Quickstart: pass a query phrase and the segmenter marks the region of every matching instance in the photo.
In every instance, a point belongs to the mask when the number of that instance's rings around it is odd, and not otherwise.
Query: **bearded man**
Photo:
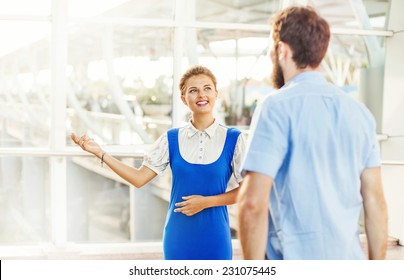
[[[335,86],[328,83],[318,69],[326,53],[330,38],[329,24],[311,7],[291,6],[277,13],[272,20],[272,34],[273,44],[271,55],[274,67],[273,74],[274,87],[278,88],[275,94],[266,97],[256,110],[251,124],[248,147],[242,169],[245,176],[238,196],[239,221],[239,233],[244,259],[363,259],[385,259],[387,243],[387,211],[381,181],[379,144],[377,139],[375,119],[364,105],[354,100]],[[367,257],[361,246],[359,220],[363,206],[368,244]]]

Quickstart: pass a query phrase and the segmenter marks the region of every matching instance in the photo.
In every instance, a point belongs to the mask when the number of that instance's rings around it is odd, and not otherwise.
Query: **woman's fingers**
[[[75,144],[79,145],[82,149],[85,149],[86,144],[90,141],[93,141],[93,139],[88,137],[87,135],[84,135],[79,138],[73,132],[71,135],[71,139],[73,140]]]
[[[186,202],[179,202],[175,204],[175,206],[180,207],[186,206]]]
[[[95,142],[93,138],[91,138],[85,134],[80,137],[78,137],[75,133],[71,133],[71,138],[74,143],[81,147],[82,150],[86,151],[95,155],[100,158],[103,152],[103,151],[100,146],[97,142]]]
[[[185,214],[184,211],[188,210],[187,209],[185,206],[187,205],[186,201],[181,202],[175,203],[175,206],[179,208],[175,208],[174,211],[175,212],[181,212]]]
[[[188,210],[188,209],[181,207],[183,208],[178,208],[174,209],[174,212],[181,213],[187,216],[191,216],[195,213],[191,210]]]
[[[77,136],[73,133],[71,134],[71,138],[75,144],[78,144],[78,140],[79,140]]]

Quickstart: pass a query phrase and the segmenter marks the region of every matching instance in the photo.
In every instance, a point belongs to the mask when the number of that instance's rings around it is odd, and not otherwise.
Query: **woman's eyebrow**
[[[188,90],[193,89],[197,89],[197,86],[191,86],[187,88]],[[212,84],[208,83],[206,84],[204,84],[203,87],[208,87],[206,86],[212,87]]]

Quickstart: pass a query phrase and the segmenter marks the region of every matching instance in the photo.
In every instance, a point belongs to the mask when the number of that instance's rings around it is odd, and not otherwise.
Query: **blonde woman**
[[[235,204],[238,188],[226,191],[227,185],[232,174],[239,184],[242,179],[239,170],[245,141],[239,130],[233,128],[229,128],[218,123],[214,116],[213,111],[218,95],[216,87],[216,78],[208,68],[200,66],[193,66],[180,79],[181,100],[190,110],[193,116],[185,127],[171,129],[164,134],[154,143],[154,147],[146,157],[141,167],[137,169],[127,165],[105,152],[101,146],[85,135],[79,138],[72,133],[72,140],[83,149],[97,156],[115,172],[135,187],[140,188],[162,172],[170,165],[172,173],[172,187],[163,239],[164,259],[232,259],[231,237],[228,214],[226,205]]]

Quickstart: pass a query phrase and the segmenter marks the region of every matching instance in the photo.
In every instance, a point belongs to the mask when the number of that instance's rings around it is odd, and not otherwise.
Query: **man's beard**
[[[273,65],[272,78],[272,84],[274,88],[278,89],[282,87],[285,83],[284,78],[283,71],[279,63],[279,61],[278,56],[276,51],[273,51],[271,57]]]

